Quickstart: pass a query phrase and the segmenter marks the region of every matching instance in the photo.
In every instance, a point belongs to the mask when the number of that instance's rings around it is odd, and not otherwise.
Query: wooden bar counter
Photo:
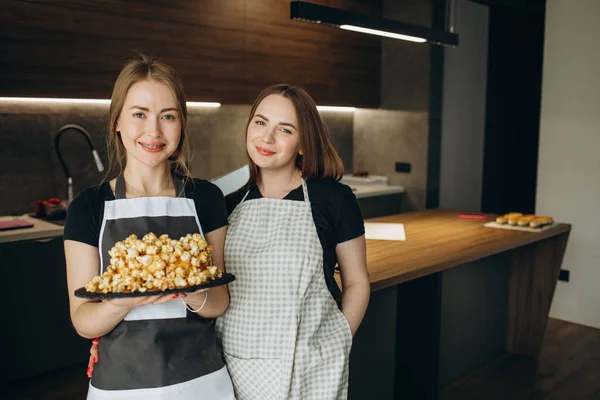
[[[460,350],[460,336],[473,337],[481,341],[501,341],[499,350],[536,358],[539,353],[554,292],[571,228],[570,224],[559,223],[538,233],[485,227],[484,223],[495,220],[495,216],[488,216],[484,219],[462,219],[456,210],[432,209],[371,219],[367,222],[404,223],[407,241],[367,240],[367,260],[372,292],[372,298],[364,321],[355,338],[351,359],[350,384],[350,399],[359,399],[368,394],[371,398],[436,399],[444,382],[440,382],[440,365],[446,365],[448,371],[445,375],[455,377],[467,372],[459,369],[458,365],[465,369],[494,351],[494,343],[463,344],[465,351]],[[470,303],[452,306],[464,294]],[[474,317],[465,323],[470,308]],[[491,278],[482,276],[484,269]],[[483,349],[480,355],[472,349]]]

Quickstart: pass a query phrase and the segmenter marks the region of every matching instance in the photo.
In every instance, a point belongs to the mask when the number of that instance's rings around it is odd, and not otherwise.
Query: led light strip
[[[340,25],[340,29],[348,30],[363,33],[381,36],[391,38],[409,41],[420,43],[425,43],[426,39],[418,37],[411,36],[394,33],[373,29],[361,27],[350,25]]]
[[[355,107],[351,107],[333,106],[317,106],[318,111],[326,111],[345,112],[353,112],[357,109]]]
[[[77,104],[110,104],[110,100],[102,99],[86,99],[64,98],[38,98],[16,97],[0,97],[0,102],[13,102],[36,103],[54,103]],[[221,106],[221,104],[217,102],[187,102],[187,106],[190,107],[216,108]]]
[[[18,97],[0,97],[0,102],[12,102],[35,103],[52,103],[75,104],[110,104],[110,100],[106,99],[87,99],[65,98],[40,98]],[[319,111],[353,112],[356,108],[355,107],[335,106],[317,106]],[[187,107],[213,108],[217,108],[221,106],[221,104],[217,102],[187,102]]]

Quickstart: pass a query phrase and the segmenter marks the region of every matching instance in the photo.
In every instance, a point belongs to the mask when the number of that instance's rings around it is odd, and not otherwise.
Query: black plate
[[[153,296],[189,292],[193,292],[197,290],[215,287],[227,284],[235,280],[235,276],[225,272],[221,278],[199,285],[183,288],[179,288],[162,291],[132,292],[134,293],[97,293],[87,292],[84,287],[77,289],[74,293],[76,297],[101,300],[102,299],[128,298]]]

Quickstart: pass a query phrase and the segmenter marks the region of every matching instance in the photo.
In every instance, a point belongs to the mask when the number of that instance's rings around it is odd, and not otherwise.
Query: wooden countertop
[[[371,287],[373,291],[382,289],[486,257],[571,231],[571,224],[559,223],[549,229],[538,232],[529,232],[483,227],[484,223],[495,220],[495,216],[491,215],[484,219],[460,219],[456,210],[433,209],[425,211],[413,212],[371,219],[366,222],[404,223],[407,241],[391,241],[367,240],[367,263],[370,276]]]

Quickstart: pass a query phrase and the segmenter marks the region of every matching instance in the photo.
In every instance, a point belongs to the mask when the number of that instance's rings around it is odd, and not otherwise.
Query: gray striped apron
[[[148,399],[209,400],[234,399],[231,381],[223,362],[214,327],[214,320],[202,318],[194,313],[188,312],[182,299],[175,299],[165,304],[136,307],[110,332],[99,340],[99,360],[95,367],[88,394],[89,400],[120,399]],[[134,234],[140,238],[151,231],[158,236],[165,233],[176,239],[189,233],[203,233],[197,214],[194,201],[185,197],[183,185],[179,179],[174,178],[175,187],[178,197],[144,197],[127,199],[125,195],[125,181],[121,175],[116,180],[115,200],[106,201],[99,242],[102,273],[110,263],[108,252],[115,242]]]
[[[237,398],[245,400],[295,399],[330,400],[347,398],[349,356],[352,340],[350,326],[331,295],[325,281],[323,265],[323,251],[314,222],[306,183],[302,181],[304,201],[285,200],[265,198],[246,200],[246,195],[230,216],[225,248],[225,262],[228,272],[235,274],[237,279],[229,285],[231,300],[229,309],[217,322],[217,331],[222,341],[226,364],[231,376]]]

